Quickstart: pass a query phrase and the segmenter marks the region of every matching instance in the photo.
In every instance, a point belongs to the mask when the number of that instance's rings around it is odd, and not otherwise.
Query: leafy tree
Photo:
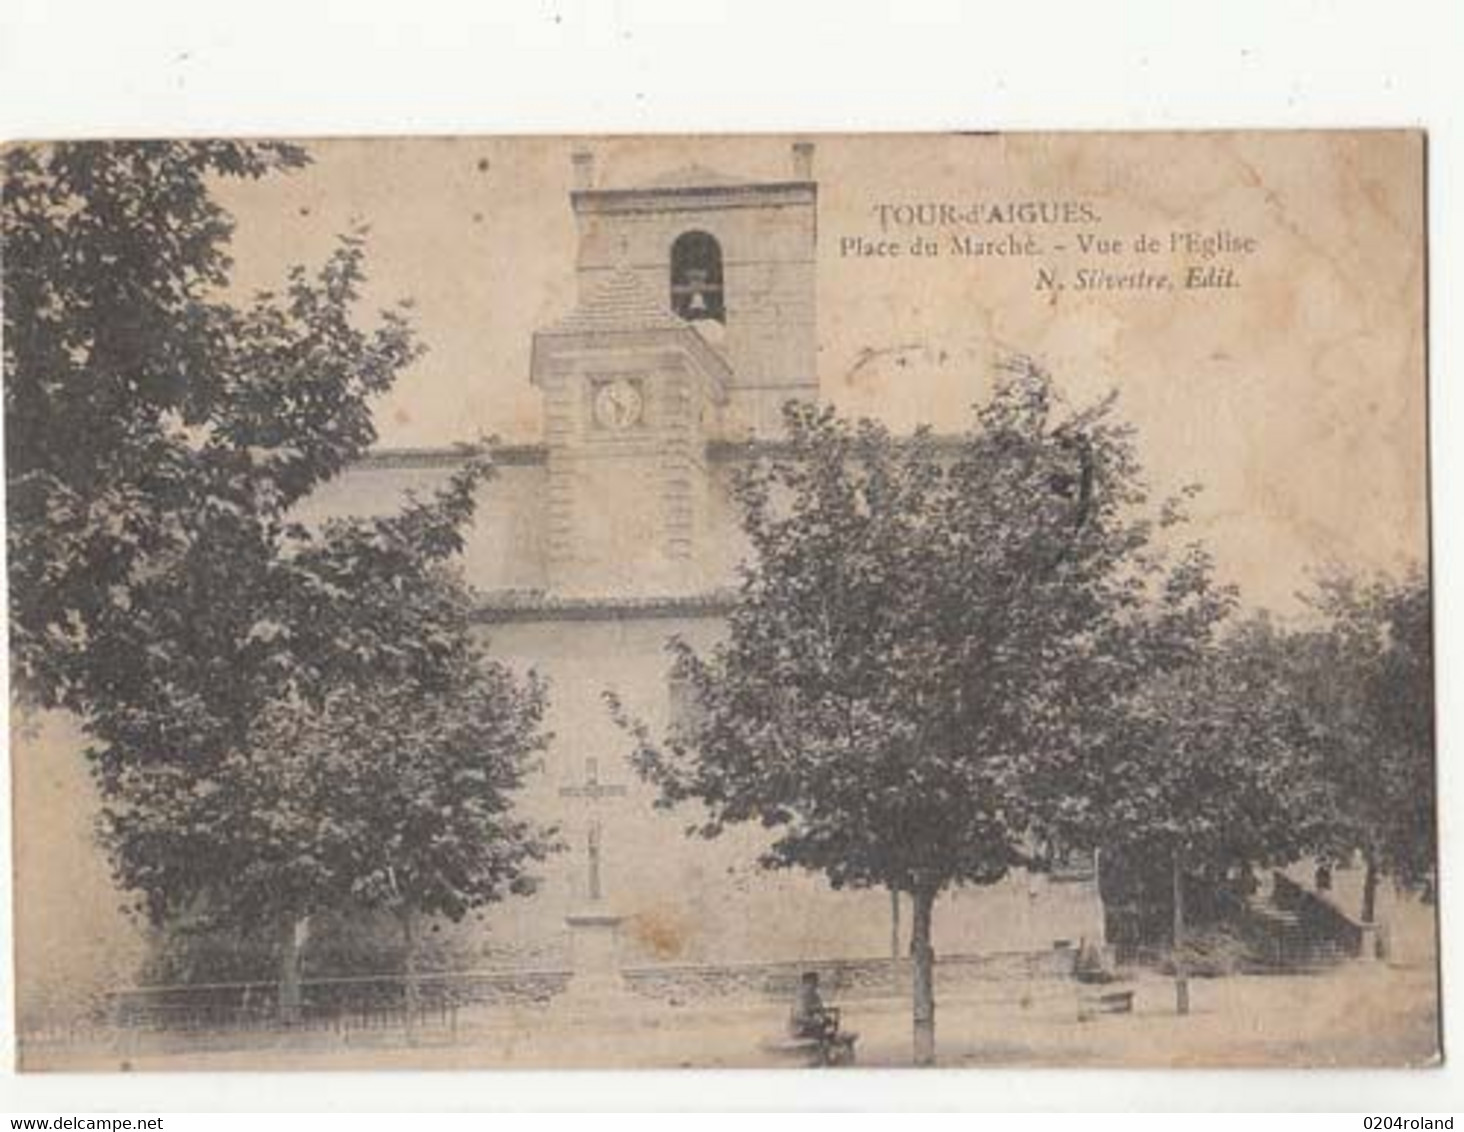
[[[552,848],[547,833],[512,817],[512,797],[546,738],[538,732],[545,696],[538,679],[520,680],[485,656],[471,629],[471,595],[448,569],[488,464],[470,460],[437,496],[382,518],[331,521],[318,534],[293,526],[251,592],[250,627],[238,644],[268,692],[237,726],[216,717],[192,685],[202,680],[185,638],[158,637],[146,665],[164,695],[94,703],[87,727],[104,800],[103,835],[123,887],[141,892],[154,923],[201,910],[207,923],[249,933],[257,925],[276,925],[283,1012],[288,1019],[299,1009],[299,959],[311,917],[321,912],[388,906],[400,916],[410,944],[419,913],[459,918],[469,909],[533,887],[526,868]],[[413,950],[408,948],[409,987],[414,990]]]
[[[461,547],[456,533],[484,469],[470,464],[438,498],[384,518],[332,522],[317,538],[296,532],[281,563],[280,607],[256,611],[255,639],[263,641],[279,679],[276,693],[250,723],[244,743],[210,765],[180,767],[170,760],[136,765],[133,745],[97,749],[108,783],[107,838],[125,885],[145,892],[155,921],[201,906],[211,922],[245,930],[256,923],[277,925],[283,1005],[287,1016],[298,1009],[299,959],[309,920],[320,912],[385,907],[398,914],[407,944],[408,1012],[415,1003],[415,924],[422,913],[460,919],[468,910],[533,887],[527,868],[552,848],[547,833],[512,815],[513,796],[547,738],[538,731],[544,705],[544,686],[532,675],[524,682],[486,656],[471,627],[471,595],[444,565]],[[174,704],[126,705],[126,732],[159,735],[177,724]],[[115,716],[104,713],[93,724],[94,734],[107,738]]]
[[[1370,924],[1376,917],[1376,895],[1381,876],[1390,875],[1405,886],[1431,891],[1436,865],[1436,805],[1433,730],[1433,681],[1430,589],[1424,572],[1415,568],[1399,578],[1334,574],[1322,579],[1310,600],[1320,623],[1294,633],[1293,689],[1310,711],[1316,737],[1319,772],[1324,781],[1324,826],[1313,849],[1340,864],[1360,852],[1365,868],[1361,918]]]
[[[237,306],[226,300],[232,220],[208,195],[214,177],[257,177],[306,163],[297,147],[244,143],[144,142],[17,147],[4,153],[5,350],[13,653],[18,680],[32,701],[77,712],[92,742],[89,755],[103,797],[102,834],[121,885],[137,892],[155,923],[188,911],[237,928],[278,924],[286,1014],[298,1005],[298,945],[313,910],[393,900],[398,908],[452,915],[529,883],[523,868],[543,852],[542,838],[508,814],[508,801],[537,745],[543,690],[488,662],[468,631],[467,592],[448,573],[489,464],[470,459],[434,499],[413,501],[395,516],[307,528],[292,518],[295,505],[374,441],[369,397],[387,388],[418,351],[402,310],[384,312],[371,330],[354,321],[364,274],[363,234],[347,235],[316,275],[292,268],[283,290]],[[346,726],[391,704],[392,727]],[[438,804],[439,834],[425,833],[424,806]]]
[[[1156,531],[1180,519],[1176,505],[1148,509],[1130,434],[1107,401],[1083,412],[1061,412],[1046,374],[1020,362],[1007,371],[969,433],[945,444],[924,431],[899,439],[868,420],[850,426],[825,409],[790,405],[786,453],[752,468],[735,488],[751,552],[725,641],[704,655],[673,642],[678,674],[695,691],[699,709],[664,741],[620,714],[636,738],[636,765],[662,792],[662,805],[699,801],[707,817],[695,830],[712,837],[732,823],[760,821],[774,836],[762,864],[819,871],[835,886],[882,886],[911,895],[915,1059],[934,1061],[932,916],[938,894],[955,884],[993,884],[1014,867],[1034,863],[1035,840],[1070,808],[1084,732],[1134,668],[1128,653],[1146,630],[1145,612],[1156,588],[1174,590],[1175,625],[1204,565],[1191,557],[1172,563],[1156,547]],[[1159,664],[1169,643],[1156,628],[1144,657]]]
[[[1265,618],[1253,618],[1222,632],[1218,606],[1204,633],[1193,636],[1194,648],[1175,663],[1153,666],[1108,710],[1110,729],[1090,728],[1081,814],[1088,827],[1077,837],[1125,858],[1168,863],[1171,877],[1176,1003],[1179,1013],[1188,1013],[1188,988],[1185,965],[1186,879],[1197,874],[1218,882],[1230,869],[1295,860],[1313,834],[1318,807],[1310,724],[1289,682],[1285,638]]]
[[[271,791],[272,812],[288,817],[300,809],[302,785],[307,828],[291,847],[298,861],[302,842],[321,863],[315,899],[297,904],[295,912],[311,914],[328,906],[391,910],[400,924],[405,945],[406,1005],[409,1025],[417,1006],[419,922],[424,915],[459,921],[470,911],[513,894],[526,896],[537,888],[530,868],[558,847],[552,831],[514,816],[515,797],[547,737],[537,730],[544,706],[544,688],[538,680],[518,681],[510,671],[471,650],[443,687],[430,691],[403,684],[372,688],[349,687],[330,696],[319,711],[279,710],[265,720],[260,746],[261,785]],[[262,903],[273,904],[275,871],[267,865],[251,873]]]
[[[145,647],[132,622],[167,612],[151,608],[155,579],[191,575],[190,607],[173,612],[196,622],[195,644],[204,650],[230,637],[239,626],[208,622],[216,588],[232,593],[231,563],[266,558],[290,506],[361,453],[375,438],[367,399],[387,387],[418,351],[401,311],[388,311],[370,331],[352,322],[365,262],[361,234],[347,235],[316,276],[294,267],[281,294],[261,294],[240,309],[226,300],[233,220],[208,193],[214,178],[257,178],[307,164],[304,149],[271,143],[146,141],[15,146],[4,151],[0,251],[3,256],[4,353],[12,669],[18,688],[33,702],[85,712],[92,694],[114,695]],[[220,695],[242,702],[251,683],[247,674],[230,672],[226,655],[199,660],[222,669]]]

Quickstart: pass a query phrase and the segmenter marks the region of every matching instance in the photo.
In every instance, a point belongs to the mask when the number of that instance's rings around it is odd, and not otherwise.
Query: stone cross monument
[[[625,797],[625,785],[600,781],[598,759],[591,757],[585,760],[584,782],[560,788],[560,797],[579,801],[586,812],[584,841],[586,865],[584,888],[565,920],[570,934],[571,980],[559,1004],[579,1013],[610,1007],[628,997],[619,971],[618,936],[622,917],[611,910],[604,898],[604,828],[598,812],[605,800]]]

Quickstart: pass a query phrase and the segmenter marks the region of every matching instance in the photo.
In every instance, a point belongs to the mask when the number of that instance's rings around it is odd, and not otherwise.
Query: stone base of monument
[[[570,938],[571,977],[565,989],[550,1002],[550,1011],[564,1020],[603,1021],[608,1018],[624,1019],[631,1015],[645,1013],[650,1004],[632,992],[621,975],[619,964],[619,929],[623,917],[592,908],[565,916]]]

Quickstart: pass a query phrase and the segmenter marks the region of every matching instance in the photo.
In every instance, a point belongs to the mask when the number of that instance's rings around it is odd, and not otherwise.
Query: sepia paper
[[[454,565],[474,597],[466,617],[488,658],[544,681],[543,745],[513,803],[554,845],[524,869],[535,890],[413,923],[411,971],[391,901],[344,896],[291,917],[299,1002],[282,1002],[280,929],[271,921],[198,929],[208,898],[150,922],[140,893],[119,888],[98,820],[119,805],[84,754],[98,743],[87,714],[13,696],[17,1028],[22,1069],[155,1069],[902,1066],[920,1058],[915,893],[898,885],[832,884],[827,869],[763,867],[789,815],[754,814],[707,839],[697,799],[667,806],[637,750],[637,727],[657,751],[699,710],[666,642],[712,657],[755,571],[737,476],[790,455],[788,401],[882,423],[896,447],[919,433],[953,462],[1001,383],[1015,373],[1050,379],[1056,422],[1100,405],[1130,438],[1151,508],[1182,498],[1186,521],[1154,532],[1156,554],[1201,545],[1234,621],[1270,625],[1279,638],[1326,628],[1326,579],[1428,588],[1424,136],[1410,131],[1219,133],[380,139],[302,142],[309,163],[253,179],[209,174],[208,196],[236,221],[217,299],[246,309],[257,291],[283,292],[293,264],[315,273],[351,231],[362,247],[361,326],[401,299],[421,351],[370,401],[375,443],[290,508],[290,520],[316,531],[343,517],[385,517],[444,488],[475,445],[492,460]],[[1035,817],[1003,876],[943,882],[931,914],[935,1061],[942,1066],[1426,1066],[1440,1058],[1434,878],[1381,867],[1369,886],[1363,849],[1292,845],[1173,867],[1194,916],[1176,973],[1172,892],[1111,879],[1131,830],[1058,842]],[[1297,742],[1320,761],[1371,691],[1329,708],[1296,698]],[[1422,676],[1398,711],[1429,734],[1430,676]],[[1102,498],[1079,461],[1072,499]],[[8,348],[7,387],[32,379]],[[249,630],[274,640],[299,628],[269,622]],[[96,266],[98,277],[128,279],[126,260]],[[20,240],[26,219],[11,206],[6,240]],[[1308,819],[1333,803],[1289,800]],[[891,603],[917,579],[887,578]],[[27,420],[7,395],[10,436]],[[1432,813],[1432,776],[1415,804]]]

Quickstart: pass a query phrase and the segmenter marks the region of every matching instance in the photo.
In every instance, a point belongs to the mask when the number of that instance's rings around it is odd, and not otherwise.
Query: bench
[[[1135,992],[1131,989],[1105,990],[1080,989],[1078,1001],[1078,1021],[1086,1021],[1101,1014],[1129,1014],[1133,1012],[1133,1000]]]
[[[858,1034],[847,1031],[840,1031],[828,1038],[809,1037],[776,1039],[763,1042],[760,1048],[782,1063],[806,1067],[841,1066],[853,1064],[855,1059],[855,1046]]]

